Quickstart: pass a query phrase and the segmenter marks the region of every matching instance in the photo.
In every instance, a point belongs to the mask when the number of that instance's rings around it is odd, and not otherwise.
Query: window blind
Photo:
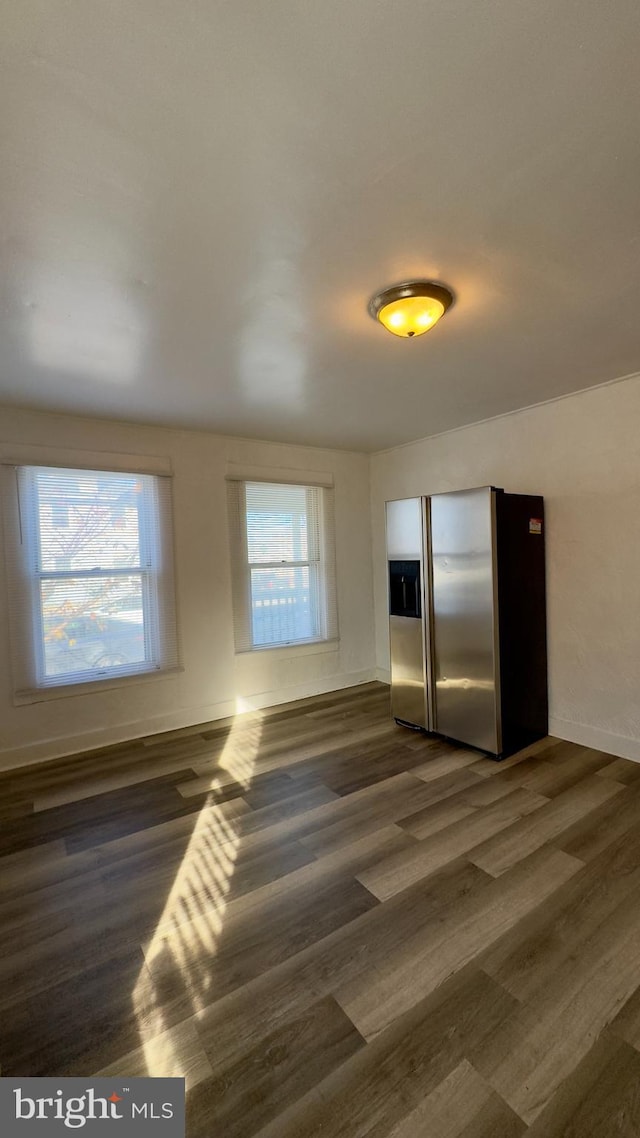
[[[178,651],[174,593],[170,479],[146,474],[29,466],[8,469],[5,493],[7,508],[6,543],[10,606],[12,656],[17,695],[132,674],[165,670],[178,666]]]
[[[276,646],[336,639],[338,634],[336,593],[333,491],[328,487],[254,481],[233,481],[228,482],[235,639],[237,652]]]

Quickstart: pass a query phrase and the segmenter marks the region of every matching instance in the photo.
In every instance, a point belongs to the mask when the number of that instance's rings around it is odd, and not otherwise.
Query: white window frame
[[[329,486],[255,475],[244,479],[232,477],[228,479],[231,564],[232,573],[235,645],[237,655],[275,651],[326,650],[326,646],[335,644],[339,638],[337,610],[335,556],[335,525],[333,513],[333,488]],[[270,485],[289,485],[316,494],[319,519],[319,548],[317,557],[300,560],[272,561],[250,561],[248,550],[246,492],[247,484],[260,482]],[[252,599],[252,569],[277,570],[284,567],[293,569],[309,567],[310,588],[314,579],[317,604],[318,632],[311,637],[289,639],[257,644],[253,642]]]
[[[0,443],[0,475],[2,482],[6,568],[9,599],[9,630],[15,704],[32,703],[154,679],[181,670],[177,632],[170,474],[170,467],[165,459],[154,460],[123,455],[92,455],[31,447],[16,450]],[[47,468],[56,467],[81,473],[98,472],[120,475],[144,475],[143,492],[148,498],[140,517],[140,565],[123,569],[51,571],[39,569],[39,527],[36,515],[35,477],[27,472],[34,467]],[[140,576],[143,592],[145,659],[143,663],[109,667],[101,673],[78,673],[69,680],[46,677],[45,670],[40,584],[42,580],[104,576],[133,575]],[[149,532],[145,523],[152,510],[156,523]]]

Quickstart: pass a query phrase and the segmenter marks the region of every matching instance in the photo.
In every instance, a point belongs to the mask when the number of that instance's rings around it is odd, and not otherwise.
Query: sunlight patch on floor
[[[140,974],[132,996],[142,1046],[139,1050],[144,1059],[145,1075],[186,1075],[193,1061],[192,1047],[185,1048],[181,1043],[182,1035],[165,1020],[165,1007],[173,1001],[187,1003],[184,1019],[202,1010],[211,1000],[210,964],[217,951],[240,842],[239,822],[245,809],[242,800],[238,800],[238,815],[229,812],[232,803],[225,809],[215,805],[215,785],[228,785],[228,778],[213,779],[207,801],[198,815],[187,847],[152,936],[144,948],[146,966]],[[232,726],[217,766],[246,790],[250,787],[262,732],[262,715],[254,711],[249,715],[239,715]]]

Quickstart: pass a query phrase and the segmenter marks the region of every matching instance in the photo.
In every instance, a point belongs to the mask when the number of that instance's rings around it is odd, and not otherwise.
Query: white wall
[[[366,681],[375,675],[368,487],[369,460],[363,455],[226,438],[204,433],[167,430],[0,408],[0,442],[170,457],[173,468],[178,592],[184,671],[172,677],[127,683],[117,688],[25,706],[13,706],[9,664],[4,563],[0,556],[0,768],[232,714],[238,698],[255,707]],[[546,502],[550,708],[552,733],[640,759],[640,379],[634,378],[373,456],[371,460],[371,504],[377,665],[381,679],[388,676],[384,530],[384,500],[490,483],[515,491],[544,494]],[[233,648],[226,521],[226,473],[228,464],[330,471],[335,479],[340,639],[338,649],[318,652],[280,650],[236,657]]]
[[[238,698],[247,706],[263,706],[367,681],[375,676],[369,497],[369,459],[364,455],[227,438],[204,433],[169,430],[0,408],[0,442],[107,452],[170,457],[174,474],[174,516],[178,605],[184,671],[173,676],[125,682],[117,688],[14,707],[9,660],[4,563],[0,556],[0,769],[158,731],[201,722],[235,713]],[[228,464],[332,472],[335,488],[337,574],[340,635],[338,647],[279,649],[235,657],[233,641],[230,568],[228,552],[225,478]]]
[[[371,462],[374,577],[377,659],[380,679],[388,676],[384,527],[384,501],[390,499],[491,484],[516,492],[539,493],[545,496],[546,520],[550,719],[550,733],[632,758],[640,759],[640,377],[633,378],[375,455]]]

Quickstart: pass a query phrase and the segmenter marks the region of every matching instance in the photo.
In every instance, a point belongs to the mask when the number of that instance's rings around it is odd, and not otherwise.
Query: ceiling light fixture
[[[388,331],[397,336],[409,338],[422,335],[433,327],[447,310],[453,302],[453,293],[443,285],[428,280],[416,280],[402,283],[388,288],[373,296],[369,303],[368,309],[371,316],[382,324]]]

